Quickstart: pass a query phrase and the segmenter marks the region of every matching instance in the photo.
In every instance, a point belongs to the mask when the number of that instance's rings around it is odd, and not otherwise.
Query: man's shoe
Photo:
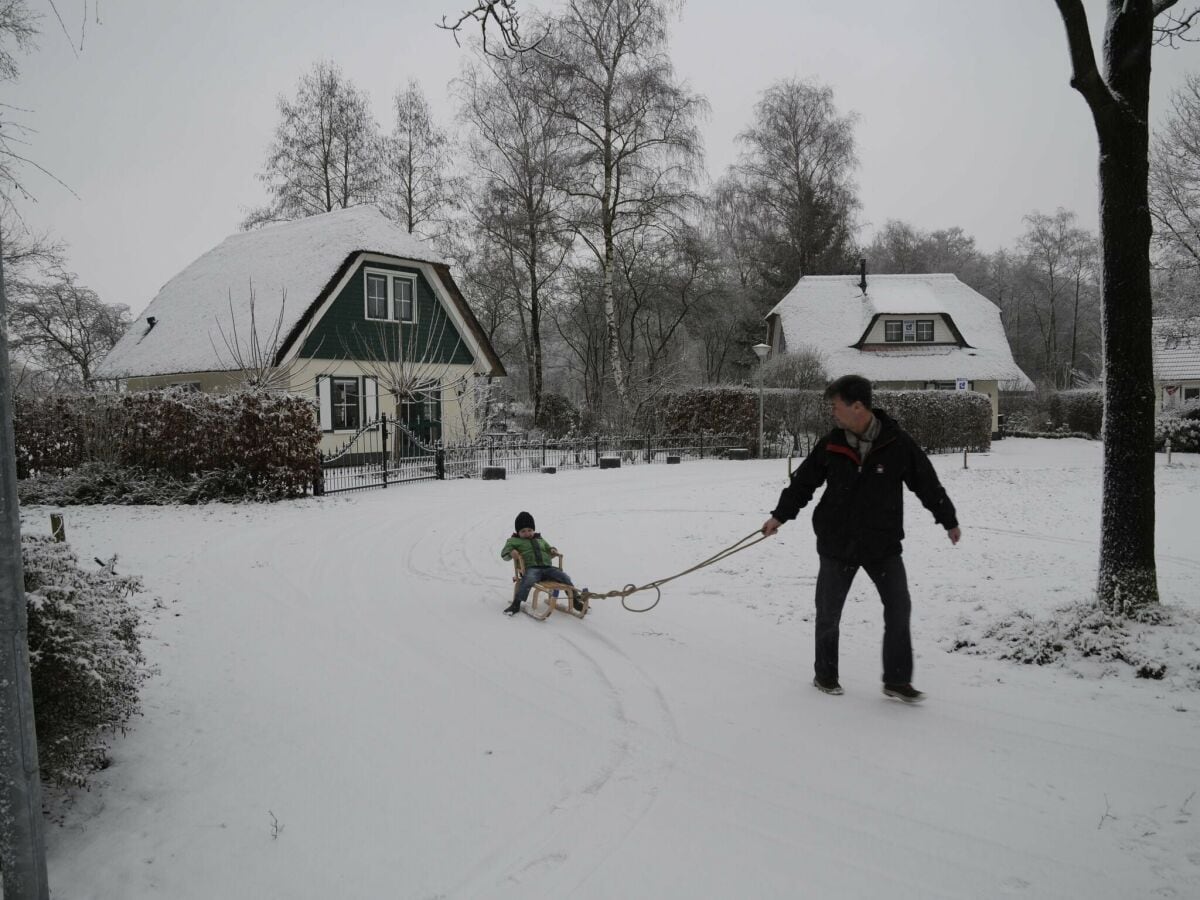
[[[842,688],[836,680],[825,680],[815,677],[813,681],[813,686],[824,693],[832,695],[841,695],[844,693]]]
[[[915,688],[910,684],[884,684],[882,691],[885,696],[903,701],[907,703],[919,703],[925,699],[925,694]]]
[[[584,601],[581,595],[589,589],[584,588],[575,591],[573,597],[572,603],[573,609],[577,612],[584,610]]]
[[[504,610],[504,614],[508,616],[513,616],[520,611],[520,604],[512,604]]]

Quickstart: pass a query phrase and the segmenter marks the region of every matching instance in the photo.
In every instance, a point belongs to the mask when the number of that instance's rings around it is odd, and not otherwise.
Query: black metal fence
[[[726,457],[752,446],[745,435],[730,434],[674,435],[670,436],[606,435],[553,439],[511,434],[489,434],[471,442],[422,443],[400,424],[383,416],[357,432],[342,448],[321,458],[320,475],[313,493],[332,493],[422,480],[481,477],[485,468],[502,467],[506,474],[540,471],[544,467],[573,469],[601,467],[603,459],[618,459],[623,466]],[[766,446],[768,456],[779,456],[778,448]]]

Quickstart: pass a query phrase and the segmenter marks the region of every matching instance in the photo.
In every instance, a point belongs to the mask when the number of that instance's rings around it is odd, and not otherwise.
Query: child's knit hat
[[[514,530],[518,532],[525,528],[535,529],[535,524],[533,516],[529,512],[523,511],[516,516]]]

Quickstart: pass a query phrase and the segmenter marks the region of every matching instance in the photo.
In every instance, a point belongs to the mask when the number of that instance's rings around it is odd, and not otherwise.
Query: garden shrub
[[[1155,424],[1155,448],[1163,451],[1169,439],[1173,452],[1200,452],[1200,403],[1192,401],[1180,407],[1163,411],[1157,418]]]
[[[76,473],[72,484],[64,485],[61,503],[74,494],[89,495],[89,489],[79,483],[78,470],[85,464],[104,467],[91,473],[107,478],[149,479],[164,488],[169,478],[179,483],[171,490],[190,501],[245,498],[272,499],[303,494],[313,479],[320,436],[311,401],[299,396],[246,391],[223,395],[169,390],[119,394],[100,394],[72,397],[16,398],[14,419],[18,478]],[[146,502],[128,499],[143,489],[132,484],[119,501],[81,500],[76,502]],[[98,485],[91,493],[101,493],[105,488]]]
[[[141,589],[140,578],[115,574],[116,557],[95,572],[82,570],[69,546],[44,535],[24,535],[22,541],[31,674],[41,777],[47,783],[85,787],[89,776],[107,765],[108,741],[114,733],[124,732],[131,717],[140,712],[139,689],[149,674],[140,647],[140,615],[128,598]]]
[[[546,393],[542,395],[538,416],[534,426],[552,438],[558,438],[579,430],[582,420],[578,409],[565,396],[555,393]]]

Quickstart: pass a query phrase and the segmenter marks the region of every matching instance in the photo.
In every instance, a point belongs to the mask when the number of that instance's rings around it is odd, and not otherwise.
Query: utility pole
[[[9,354],[2,257],[0,253],[0,865],[4,900],[48,900],[42,813],[42,803],[28,649],[27,613],[23,577]]]

